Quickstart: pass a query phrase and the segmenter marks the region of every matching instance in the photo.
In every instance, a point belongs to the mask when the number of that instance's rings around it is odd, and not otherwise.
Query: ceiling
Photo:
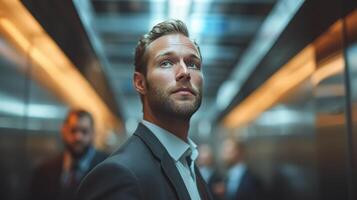
[[[140,118],[140,104],[138,96],[132,85],[134,50],[138,40],[145,33],[156,23],[168,18],[179,18],[186,22],[192,38],[196,40],[200,46],[203,55],[204,89],[204,97],[205,101],[200,113],[205,112],[215,103],[217,94],[220,87],[234,69],[240,58],[254,38],[265,19],[275,5],[276,0],[214,1],[194,1],[138,0],[134,1],[128,0],[121,1],[109,0],[96,0],[84,1],[74,1],[79,14],[95,49],[103,65],[123,115],[129,124]]]
[[[187,24],[191,37],[197,41],[201,49],[203,58],[204,88],[204,94],[202,106],[192,119],[191,131],[209,133],[211,123],[227,109],[237,95],[247,79],[252,76],[255,68],[270,49],[304,1],[300,0],[182,0],[178,1],[170,0],[79,0],[67,1],[57,0],[49,1],[21,0],[24,4],[63,50],[79,70],[90,82],[113,112],[117,114],[124,123],[127,132],[131,133],[142,116],[140,100],[132,85],[134,50],[137,42],[142,35],[149,31],[154,24],[169,18],[181,19]]]

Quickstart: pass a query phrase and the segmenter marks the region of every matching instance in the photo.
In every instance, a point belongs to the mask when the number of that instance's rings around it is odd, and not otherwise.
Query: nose
[[[75,141],[79,141],[82,140],[83,136],[83,133],[81,131],[77,131],[73,133],[73,137]]]
[[[191,76],[186,64],[185,63],[185,62],[181,60],[178,67],[179,68],[177,73],[176,80],[177,81],[185,80],[188,81],[191,79]]]

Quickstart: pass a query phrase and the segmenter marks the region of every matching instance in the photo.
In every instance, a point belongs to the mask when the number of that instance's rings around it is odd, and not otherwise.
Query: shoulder
[[[78,200],[87,200],[104,199],[108,200],[115,199],[143,199],[142,195],[143,193],[143,186],[145,183],[146,177],[149,177],[157,167],[154,167],[156,162],[149,150],[145,145],[137,136],[133,135],[123,146],[89,172],[89,174],[83,179],[78,192]]]
[[[249,168],[245,170],[244,177],[250,180],[252,180],[257,181],[258,179],[256,175],[257,174],[254,174]]]
[[[41,194],[41,190],[42,190],[46,187],[56,185],[60,177],[62,166],[62,155],[59,155],[47,160],[36,167],[35,167],[31,176],[31,183],[30,187],[31,193]]]
[[[35,172],[39,173],[43,173],[49,171],[60,170],[62,168],[63,158],[63,154],[59,154],[51,158],[46,160],[41,163],[36,167],[35,168]]]
[[[243,176],[243,181],[246,186],[250,186],[252,188],[256,189],[260,189],[262,186],[261,180],[259,179],[257,175],[252,172],[251,170],[247,169]]]
[[[152,154],[151,150],[147,147],[147,146],[140,138],[135,135],[132,135],[121,147],[110,156],[111,158],[115,158],[119,160],[125,161],[125,163],[136,162],[142,162],[143,159],[147,158],[147,156]]]
[[[97,166],[86,176],[82,182],[78,191],[78,199],[82,200],[107,199],[140,199],[141,193],[137,176],[131,169],[126,166],[122,164],[114,157],[110,157],[101,163]],[[129,198],[134,196],[137,198]]]
[[[156,170],[159,163],[159,161],[154,155],[151,150],[140,138],[135,135],[133,135],[122,147],[111,155],[106,161],[119,164],[124,166],[132,170],[136,175],[142,179],[151,174]]]
[[[169,156],[167,152],[155,137],[146,130],[139,126],[138,130],[116,151],[110,156],[94,168],[84,179],[80,187],[78,195],[80,200],[106,200],[123,199],[127,200],[136,199],[173,199],[175,194],[162,168],[162,160],[163,156]]]

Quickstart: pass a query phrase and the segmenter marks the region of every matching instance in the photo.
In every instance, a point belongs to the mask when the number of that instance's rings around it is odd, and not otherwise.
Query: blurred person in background
[[[222,153],[222,158],[225,165],[228,169],[226,177],[225,196],[227,200],[259,200],[263,199],[264,193],[261,182],[253,175],[244,161],[245,157],[245,151],[243,143],[239,142],[233,138],[228,138],[223,142]]]
[[[72,109],[68,114],[62,126],[61,134],[64,145],[64,151],[55,157],[41,164],[35,171],[30,188],[30,200],[70,200],[74,199],[76,190],[80,181],[86,173],[96,165],[107,157],[105,153],[95,150],[93,146],[94,134],[94,120],[91,114],[85,110],[77,109]]]
[[[208,144],[202,144],[198,146],[199,156],[197,160],[197,164],[199,168],[203,178],[206,182],[207,183],[212,195],[215,200],[220,200],[224,199],[224,181],[222,176],[215,165],[215,161],[213,152],[211,148]]]

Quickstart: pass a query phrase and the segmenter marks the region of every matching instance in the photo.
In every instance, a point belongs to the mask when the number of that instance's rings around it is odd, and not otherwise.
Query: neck
[[[148,121],[168,131],[181,139],[186,142],[188,141],[188,137],[189,123],[190,119],[179,119],[171,116],[156,116],[151,113],[153,112],[144,112],[144,120]]]

